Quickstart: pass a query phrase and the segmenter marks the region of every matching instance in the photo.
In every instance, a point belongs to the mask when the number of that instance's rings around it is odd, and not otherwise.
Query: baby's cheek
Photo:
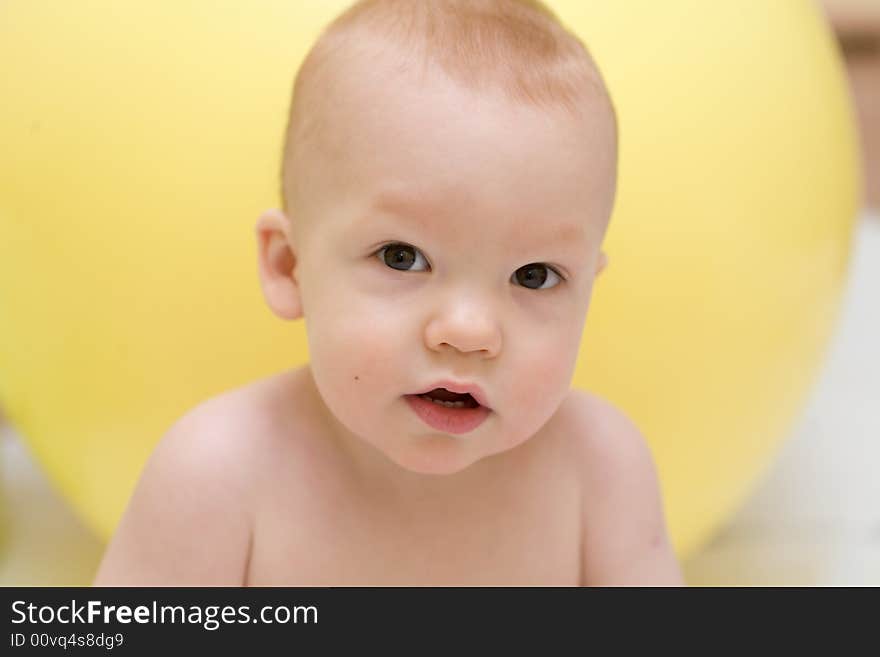
[[[320,327],[316,327],[316,342],[320,342],[322,355],[333,367],[338,377],[347,377],[362,387],[373,384],[387,383],[388,370],[401,375],[396,357],[402,349],[400,337],[403,333],[396,325],[393,317],[374,309],[370,310],[350,305],[346,308],[340,307],[330,316],[326,316]]]
[[[385,397],[378,392],[388,390],[390,384],[388,370],[393,369],[393,364],[388,362],[388,352],[370,322],[356,322],[346,318],[346,314],[340,313],[338,322],[335,318],[322,323],[316,322],[310,330],[311,356],[313,370],[326,403],[337,418],[351,430],[360,435],[370,435],[375,429],[377,411]]]
[[[515,387],[511,390],[512,408],[519,409],[521,423],[535,431],[550,418],[567,395],[577,353],[566,341],[543,341],[531,340],[524,343],[511,363],[516,371],[511,373],[510,379]]]

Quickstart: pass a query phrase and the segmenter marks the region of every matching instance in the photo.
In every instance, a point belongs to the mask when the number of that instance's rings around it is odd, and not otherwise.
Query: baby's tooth
[[[465,402],[461,401],[448,401],[450,402],[440,400],[432,399],[433,402],[439,405],[449,408],[462,408],[465,406]]]

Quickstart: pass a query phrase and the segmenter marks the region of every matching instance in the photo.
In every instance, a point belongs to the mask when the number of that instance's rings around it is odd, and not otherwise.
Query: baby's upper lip
[[[437,388],[444,388],[452,392],[460,394],[469,394],[482,406],[489,408],[488,400],[484,392],[477,384],[465,382],[457,382],[449,380],[442,380],[429,385],[415,395],[419,395],[427,393]]]

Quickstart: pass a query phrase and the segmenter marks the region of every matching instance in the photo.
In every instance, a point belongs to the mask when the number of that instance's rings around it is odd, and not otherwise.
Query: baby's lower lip
[[[421,420],[433,429],[447,433],[456,434],[464,434],[474,430],[484,422],[492,411],[482,405],[475,408],[465,408],[446,407],[423,398],[418,395],[411,394],[405,396],[406,401]]]

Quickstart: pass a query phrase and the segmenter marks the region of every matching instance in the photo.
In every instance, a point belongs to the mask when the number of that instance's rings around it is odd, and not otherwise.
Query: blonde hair
[[[321,107],[333,85],[333,71],[352,57],[373,55],[377,44],[384,52],[398,50],[408,62],[419,61],[424,69],[433,64],[454,81],[476,91],[494,89],[512,101],[540,107],[561,108],[574,115],[581,111],[584,98],[600,97],[609,109],[616,129],[615,111],[600,74],[583,42],[563,26],[553,12],[538,0],[359,0],[326,28],[305,59],[295,79],[282,160],[281,179],[284,210],[288,212],[288,198],[294,196],[292,172],[303,147],[325,131]]]

